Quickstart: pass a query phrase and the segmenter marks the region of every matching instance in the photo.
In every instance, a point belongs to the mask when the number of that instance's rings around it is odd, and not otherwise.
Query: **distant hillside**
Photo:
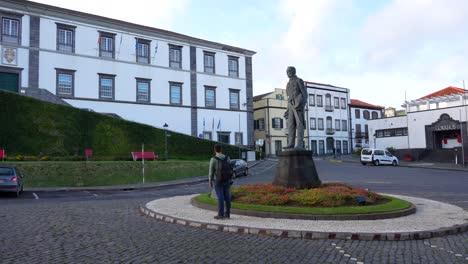
[[[49,103],[12,93],[0,90],[0,148],[6,149],[6,155],[37,155],[42,152],[46,156],[84,156],[84,149],[91,148],[96,159],[131,159],[130,151],[141,151],[141,144],[145,143],[145,151],[153,151],[162,158],[164,157],[164,130],[108,116],[71,107]],[[193,137],[178,133],[170,132],[171,136],[168,140],[168,151],[170,159],[195,159],[199,160],[206,159],[213,155],[213,147],[216,142]],[[224,145],[225,152],[232,157],[238,158],[239,148],[229,145]]]

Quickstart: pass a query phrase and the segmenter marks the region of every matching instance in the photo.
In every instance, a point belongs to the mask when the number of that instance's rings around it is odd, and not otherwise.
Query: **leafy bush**
[[[388,151],[393,155],[395,155],[396,151],[397,150],[393,147],[387,147],[386,150]]]
[[[371,205],[384,199],[376,193],[359,188],[352,187],[343,183],[324,183],[319,188],[307,189],[300,189],[286,188],[279,186],[275,186],[271,184],[265,184],[245,185],[238,187],[232,189],[233,201],[239,203],[270,205],[308,206],[317,207],[329,207],[348,206],[359,205],[358,197],[365,197],[367,205]]]

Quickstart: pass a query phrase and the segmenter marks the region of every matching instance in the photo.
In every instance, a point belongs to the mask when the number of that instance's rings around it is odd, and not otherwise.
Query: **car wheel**
[[[397,164],[396,160],[393,160],[392,165],[393,166],[397,166]]]
[[[380,164],[379,160],[375,160],[374,163],[375,166],[379,166]]]
[[[367,164],[365,162],[361,162],[361,164],[365,166]]]

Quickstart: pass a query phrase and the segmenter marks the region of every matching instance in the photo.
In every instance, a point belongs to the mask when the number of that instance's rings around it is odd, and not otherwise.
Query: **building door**
[[[326,142],[327,155],[328,154],[333,154],[334,144],[334,139],[331,137],[327,137]]]
[[[315,140],[311,140],[311,150],[313,154],[313,155],[317,155],[317,141]]]
[[[18,91],[19,83],[19,75],[16,73],[10,73],[0,72],[0,90],[4,90],[17,93]]]
[[[280,140],[275,140],[275,155],[278,156],[279,156],[280,153],[282,149],[282,141]]]

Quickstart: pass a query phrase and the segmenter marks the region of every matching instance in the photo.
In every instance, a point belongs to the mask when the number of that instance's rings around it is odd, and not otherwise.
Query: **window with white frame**
[[[317,101],[316,103],[318,107],[323,107],[323,96],[321,95],[317,95]]]
[[[310,94],[309,97],[309,105],[311,106],[315,106],[315,96],[314,94]]]
[[[364,110],[363,113],[363,118],[367,120],[371,119],[370,118],[370,112],[368,110]]]
[[[334,97],[334,105],[335,109],[339,109],[340,107],[340,102],[338,97]]]
[[[152,43],[148,40],[142,39],[138,39],[137,37],[136,42],[136,61],[139,63],[144,63],[149,64],[150,62],[150,43]]]
[[[56,68],[56,76],[57,80],[56,83],[57,85],[56,90],[56,94],[59,96],[73,97],[74,95],[74,75],[75,71],[73,70],[60,69]]]
[[[5,42],[19,44],[20,42],[20,20],[18,19],[7,17],[3,17],[2,20],[2,41]]]
[[[214,74],[215,72],[215,53],[211,52],[204,51],[204,72],[206,73],[210,73]]]
[[[205,86],[205,107],[210,108],[216,108],[216,87],[209,86]]]
[[[115,75],[101,74],[99,74],[99,97],[100,99],[113,100],[115,95],[114,96],[115,86]]]
[[[265,128],[265,122],[264,118],[260,118],[258,121],[258,129],[260,130],[264,130]]]
[[[170,82],[170,104],[177,105],[181,105],[182,103],[182,84],[180,83]]]
[[[243,145],[243,133],[241,132],[236,132],[235,135],[235,144],[238,145]]]
[[[57,50],[63,52],[74,53],[75,49],[75,31],[76,27],[68,25],[62,24],[57,23]]]
[[[335,119],[335,130],[340,131],[341,129],[341,120]]]
[[[343,109],[347,109],[346,100],[346,98],[341,98],[341,108]]]
[[[212,140],[212,132],[204,131],[203,134],[203,138],[208,140]]]
[[[232,56],[228,56],[228,65],[229,77],[239,77],[239,61],[238,63],[239,58],[237,57]]]
[[[318,118],[318,130],[324,130],[324,119],[322,118]]]
[[[310,118],[310,128],[311,130],[315,130],[317,129],[316,124],[316,118]]]
[[[342,131],[347,131],[348,130],[347,127],[348,129],[347,124],[347,120],[342,120]]]
[[[137,92],[136,96],[137,100],[137,102],[150,102],[150,88],[151,80],[149,79],[137,78],[136,80]]]
[[[274,118],[272,118],[272,128],[275,129],[282,129],[283,127],[283,119],[278,117]]]
[[[240,109],[239,102],[239,90],[230,89],[229,91],[229,95],[230,109],[234,109],[236,110]]]
[[[173,68],[177,68],[181,69],[182,67],[182,46],[170,45],[169,46],[169,67]]]
[[[100,57],[109,58],[114,58],[115,54],[115,34],[112,33],[100,32],[99,41],[99,45]]]

